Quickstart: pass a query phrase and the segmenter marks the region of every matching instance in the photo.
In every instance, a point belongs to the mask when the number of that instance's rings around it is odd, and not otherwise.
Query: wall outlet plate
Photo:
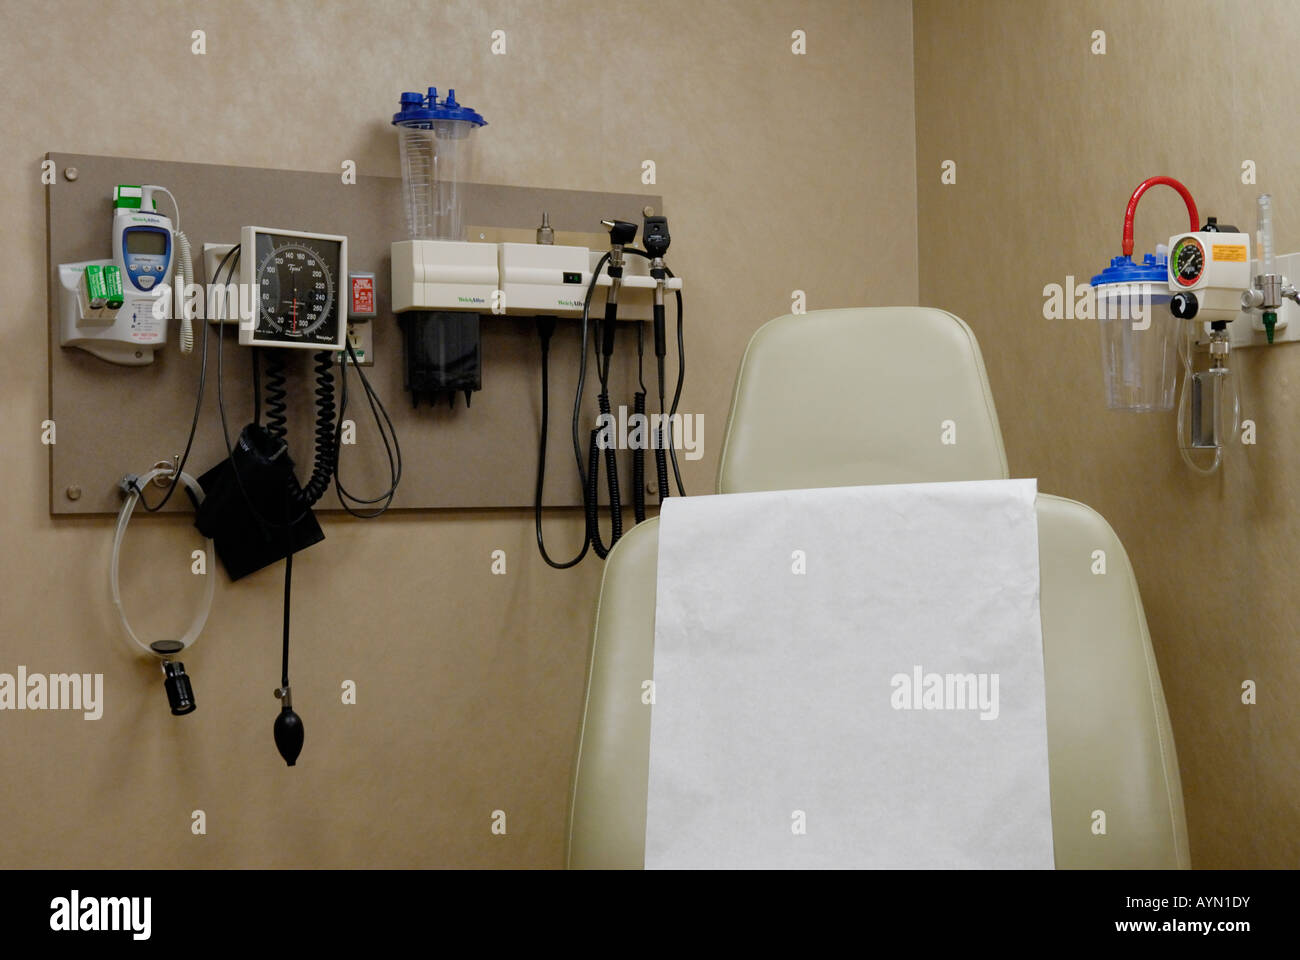
[[[196,277],[196,282],[202,282],[205,286],[205,294],[203,308],[206,315],[206,285],[216,282],[216,273],[222,261],[231,250],[237,248],[240,244],[228,244],[204,243],[202,253],[204,270],[202,280]],[[223,318],[207,317],[209,324],[226,323],[237,323],[237,317],[232,316]],[[237,285],[240,281],[237,266],[231,273],[229,282]],[[227,271],[231,265],[227,263]]]
[[[373,323],[368,320],[364,321],[348,321],[348,327],[347,336],[357,357],[359,366],[374,366],[373,341]],[[347,353],[345,349],[337,352],[337,362],[342,363],[347,359]]]

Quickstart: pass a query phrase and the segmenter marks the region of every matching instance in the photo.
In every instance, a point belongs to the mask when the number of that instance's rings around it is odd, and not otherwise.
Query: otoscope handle
[[[656,258],[651,267],[650,274],[656,281],[653,308],[654,346],[656,357],[662,360],[666,355],[666,323],[665,316],[664,295],[666,284],[666,270],[661,259]]]
[[[610,357],[614,351],[615,331],[615,324],[617,317],[617,301],[607,301],[605,307],[604,322],[602,326],[602,354],[606,357]]]
[[[611,262],[607,272],[611,279],[611,285],[606,295],[604,322],[602,326],[602,339],[601,348],[603,356],[607,358],[611,356],[614,350],[615,330],[615,324],[617,317],[617,305],[624,269],[622,265],[622,255],[621,250],[618,254],[618,263]]]

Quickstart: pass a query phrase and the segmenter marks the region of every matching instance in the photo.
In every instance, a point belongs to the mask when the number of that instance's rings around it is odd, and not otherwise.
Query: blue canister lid
[[[400,98],[400,111],[392,117],[392,125],[426,128],[434,121],[465,121],[480,127],[488,122],[476,111],[456,101],[454,89],[449,89],[446,98],[441,101],[438,100],[436,87],[429,87],[426,95],[416,92],[403,92]]]
[[[1116,256],[1111,259],[1110,266],[1091,278],[1091,286],[1115,283],[1132,283],[1137,282],[1168,283],[1168,257],[1166,253],[1156,255],[1148,253],[1144,255],[1142,264],[1135,264],[1130,256]]]

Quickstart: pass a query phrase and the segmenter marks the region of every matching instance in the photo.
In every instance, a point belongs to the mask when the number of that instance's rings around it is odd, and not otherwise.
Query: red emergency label
[[[361,316],[374,315],[375,309],[374,276],[351,276],[351,304],[350,315],[355,316]]]

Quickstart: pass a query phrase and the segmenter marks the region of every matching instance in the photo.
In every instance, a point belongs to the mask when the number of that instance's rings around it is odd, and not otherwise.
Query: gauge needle
[[[296,331],[296,308],[299,302],[295,297],[292,299],[284,299],[280,302],[292,305],[291,306],[291,316],[294,330]]]

